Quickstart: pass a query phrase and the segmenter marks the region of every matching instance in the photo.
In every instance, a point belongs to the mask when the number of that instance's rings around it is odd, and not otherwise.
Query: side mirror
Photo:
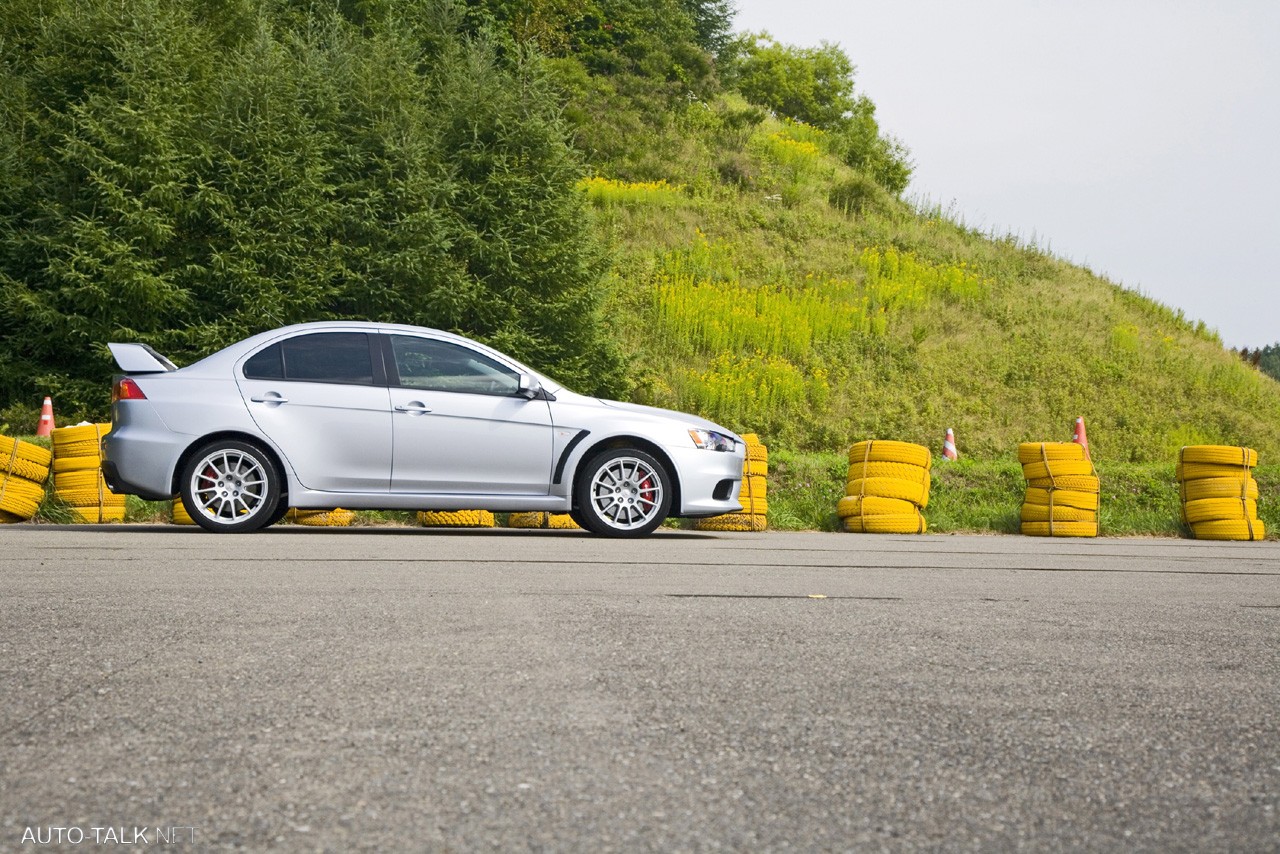
[[[538,398],[542,393],[542,388],[540,382],[533,376],[522,372],[519,376],[517,395],[527,400],[532,400]]]

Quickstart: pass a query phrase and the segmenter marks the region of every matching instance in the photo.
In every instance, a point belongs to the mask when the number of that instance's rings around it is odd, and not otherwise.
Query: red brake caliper
[[[210,481],[211,483],[216,484],[217,480],[217,473],[211,466],[207,466],[205,470],[202,473],[202,477]],[[200,509],[207,510],[207,506]]]
[[[639,485],[639,491],[642,499],[651,504],[655,503],[652,497],[654,492],[656,491],[653,485],[651,477],[647,476]]]

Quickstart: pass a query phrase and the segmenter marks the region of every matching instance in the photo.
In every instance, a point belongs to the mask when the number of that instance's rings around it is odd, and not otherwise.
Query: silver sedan
[[[288,507],[360,509],[538,511],[570,513],[581,526],[601,536],[637,536],[650,533],[669,516],[704,517],[737,511],[745,447],[735,434],[697,416],[578,395],[496,350],[454,334],[418,327],[362,322],[328,322],[297,325],[258,334],[181,369],[144,344],[109,344],[122,372],[113,385],[112,429],[103,442],[103,473],[112,490],[158,501],[178,494],[194,520],[209,531],[248,532],[278,522]]]

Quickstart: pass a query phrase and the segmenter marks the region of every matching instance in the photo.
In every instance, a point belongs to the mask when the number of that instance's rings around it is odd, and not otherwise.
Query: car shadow
[[[491,527],[493,528],[451,528],[419,526],[373,525],[342,527],[332,527],[286,524],[273,526],[244,536],[301,536],[324,535],[351,536],[373,535],[384,537],[407,536],[442,536],[447,537],[492,536],[558,538],[588,538],[606,541],[612,538],[598,537],[582,530]],[[141,533],[163,533],[197,536],[213,533],[192,525],[156,524],[151,523],[26,525],[20,523],[5,527],[12,530],[24,527],[41,529],[55,527],[59,530],[135,535]],[[687,539],[692,540],[717,539],[717,533],[670,529],[660,529],[649,536],[667,539]]]

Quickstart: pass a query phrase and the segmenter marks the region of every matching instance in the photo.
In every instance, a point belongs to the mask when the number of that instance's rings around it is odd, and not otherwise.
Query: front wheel
[[[276,513],[281,501],[281,485],[275,466],[268,454],[257,445],[237,440],[224,439],[210,442],[199,448],[184,467],[180,484],[182,499],[194,521],[206,530],[216,532],[252,532],[276,521]]]
[[[663,522],[669,513],[672,499],[672,484],[670,476],[660,462],[645,452],[634,449],[624,448],[605,451],[589,460],[578,473],[576,491],[577,505],[575,509],[579,524],[595,534],[613,537],[635,537],[649,534]]]

